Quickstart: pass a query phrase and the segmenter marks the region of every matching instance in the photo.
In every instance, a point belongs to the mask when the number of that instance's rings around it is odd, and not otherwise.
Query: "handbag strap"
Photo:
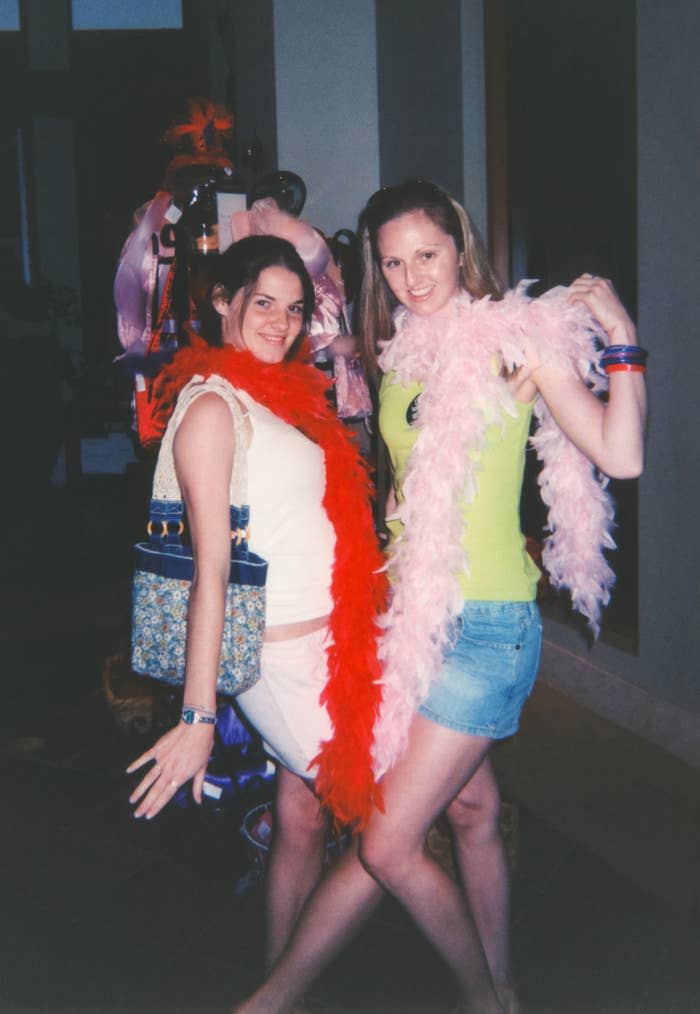
[[[202,394],[213,392],[222,397],[229,407],[233,422],[235,447],[230,486],[229,504],[243,507],[247,502],[247,454],[249,438],[242,408],[230,383],[217,375],[212,375],[205,380],[198,374],[183,387],[162,439],[154,475],[152,494],[153,500],[174,503],[183,500],[175,469],[173,454],[173,441],[178,428],[191,404]]]

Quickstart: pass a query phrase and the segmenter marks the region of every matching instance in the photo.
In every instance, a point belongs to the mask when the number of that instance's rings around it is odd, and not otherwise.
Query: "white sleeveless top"
[[[250,505],[250,548],[268,561],[266,624],[272,626],[313,619],[330,613],[333,606],[330,587],[335,545],[335,533],[322,504],[326,480],[323,452],[315,443],[252,399],[246,392],[236,389],[236,396],[247,409],[252,428],[252,437],[247,456],[248,501]]]

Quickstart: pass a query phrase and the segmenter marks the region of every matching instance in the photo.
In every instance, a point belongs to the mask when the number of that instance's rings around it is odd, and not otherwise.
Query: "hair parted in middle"
[[[393,335],[393,313],[397,304],[383,276],[378,249],[378,232],[384,224],[410,212],[422,212],[439,228],[454,240],[458,253],[462,256],[459,271],[459,287],[475,298],[490,296],[497,299],[502,296],[502,288],[489,262],[485,249],[474,224],[465,209],[438,186],[430,181],[419,178],[382,188],[370,197],[360,217],[362,265],[363,272],[358,311],[358,326],[364,363],[369,376],[376,379],[377,367],[377,342]]]

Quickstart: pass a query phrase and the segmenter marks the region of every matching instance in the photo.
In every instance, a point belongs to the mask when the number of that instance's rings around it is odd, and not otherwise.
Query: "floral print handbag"
[[[177,428],[190,404],[201,394],[213,390],[225,399],[231,410],[237,448],[246,448],[248,440],[241,407],[230,384],[216,375],[205,380],[195,376],[182,390],[162,442],[154,476],[147,541],[137,543],[132,593],[132,670],[173,685],[184,682],[187,611],[193,564],[191,547],[182,543],[184,508],[173,462],[172,445]],[[265,587],[268,563],[248,548],[249,508],[245,503],[247,472],[246,453],[236,453],[231,479],[231,563],[217,686],[217,693],[233,696],[253,686],[260,676],[260,660],[265,624]]]

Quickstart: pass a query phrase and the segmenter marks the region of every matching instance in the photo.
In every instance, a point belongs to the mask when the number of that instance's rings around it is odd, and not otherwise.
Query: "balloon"
[[[301,213],[306,199],[306,187],[302,178],[295,173],[289,171],[277,170],[262,177],[253,184],[249,191],[247,202],[249,209],[257,201],[264,198],[271,197],[276,201],[278,207],[296,217]]]

